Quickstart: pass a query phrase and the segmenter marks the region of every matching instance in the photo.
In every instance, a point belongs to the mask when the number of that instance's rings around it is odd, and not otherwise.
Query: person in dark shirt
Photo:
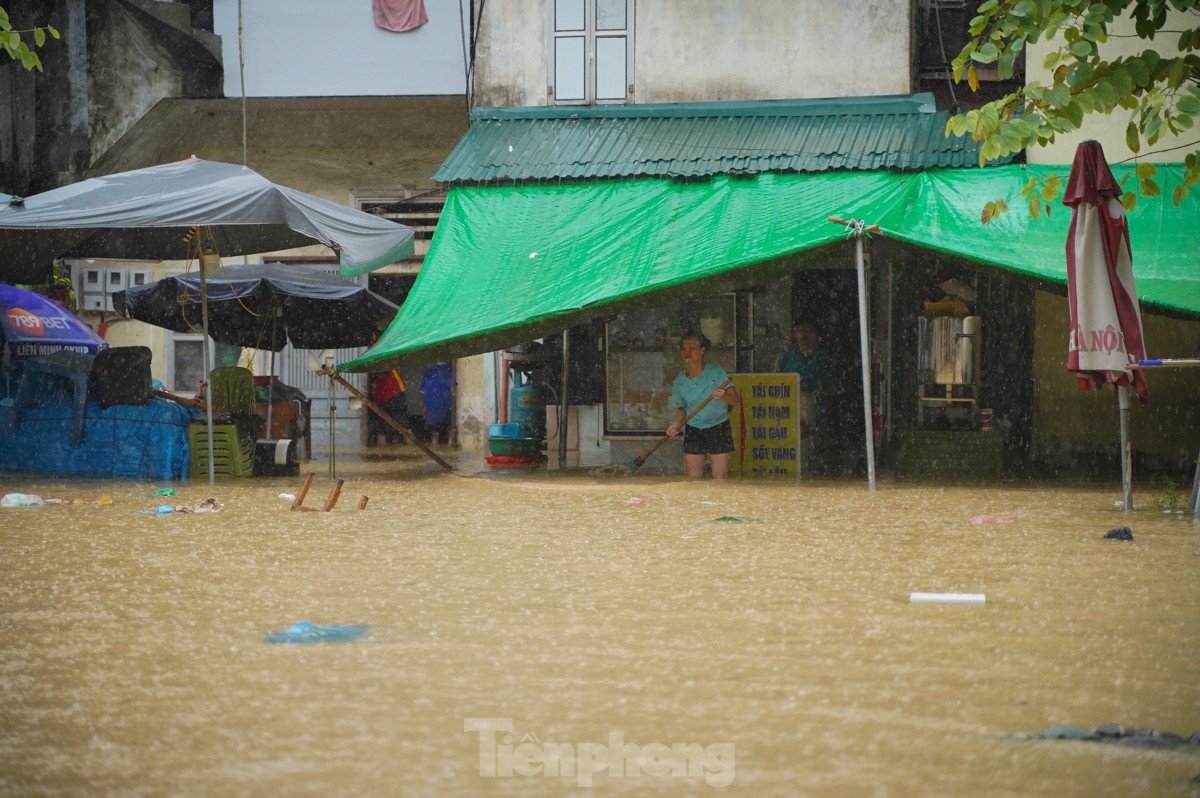
[[[830,428],[830,398],[840,393],[842,389],[834,359],[820,343],[817,328],[812,322],[800,321],[793,325],[793,346],[779,358],[778,372],[797,373],[800,377],[802,441],[807,444],[807,457],[813,456],[827,441],[822,440],[822,431]]]
[[[439,362],[428,366],[423,375],[420,388],[424,400],[425,414],[425,427],[433,443],[449,443],[451,416],[452,371],[450,362]]]

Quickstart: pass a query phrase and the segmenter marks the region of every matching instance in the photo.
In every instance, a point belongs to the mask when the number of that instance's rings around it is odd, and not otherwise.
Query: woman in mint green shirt
[[[730,407],[740,403],[740,399],[726,372],[721,366],[703,362],[710,342],[702,335],[694,332],[686,332],[680,340],[680,353],[685,369],[674,379],[669,406],[676,409],[674,421],[667,429],[667,435],[673,438],[682,433],[686,475],[690,478],[702,478],[706,459],[711,458],[711,471],[714,479],[728,478],[733,448],[732,430],[728,418]],[[695,409],[710,398],[716,400]],[[694,409],[695,415],[687,419]]]

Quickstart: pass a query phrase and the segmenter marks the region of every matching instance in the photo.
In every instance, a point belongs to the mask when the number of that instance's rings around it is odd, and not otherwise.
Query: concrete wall
[[[639,3],[636,8],[635,30],[634,103],[852,96],[907,93],[910,89],[910,29],[908,4],[875,0],[848,0],[839,4],[809,0],[760,0],[754,3],[731,3],[718,0],[691,0],[687,2]],[[489,0],[485,5],[479,36],[475,101],[479,106],[523,106],[547,104],[546,0]]]
[[[89,50],[88,113],[90,132],[90,148],[93,158],[102,154],[138,122],[141,117],[161,99],[182,95],[182,77],[164,43],[134,18],[130,11],[119,3],[108,2],[107,12],[93,25]]]
[[[1065,370],[1069,316],[1066,297],[1038,291],[1035,301],[1034,375],[1038,388],[1036,443],[1039,458],[1049,464],[1105,449],[1114,456],[1120,439],[1116,404],[1110,391],[1080,391],[1077,377]],[[1150,402],[1143,406],[1134,402],[1131,416],[1134,452],[1167,465],[1191,463],[1200,449],[1200,378],[1195,369],[1163,369],[1149,372]],[[1200,321],[1187,321],[1144,313],[1143,324],[1148,353],[1155,358],[1194,358],[1200,345]]]
[[[464,94],[463,25],[470,25],[457,0],[424,0],[429,23],[401,34],[375,27],[370,0],[331,3],[320,0],[241,0],[246,97],[301,97]],[[239,73],[238,0],[213,0],[214,30],[222,39],[226,97],[242,96],[242,81]]]

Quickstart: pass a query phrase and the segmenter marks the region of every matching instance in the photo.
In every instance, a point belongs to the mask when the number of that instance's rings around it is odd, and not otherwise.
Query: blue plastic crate
[[[520,437],[520,425],[517,423],[499,423],[491,424],[489,430],[489,437],[496,438],[515,438]]]

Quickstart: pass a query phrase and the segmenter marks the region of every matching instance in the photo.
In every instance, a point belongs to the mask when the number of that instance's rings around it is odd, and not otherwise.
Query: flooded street
[[[871,494],[862,481],[693,483],[674,476],[489,471],[465,459],[453,475],[421,460],[348,460],[337,467],[347,484],[333,513],[293,513],[282,492],[296,493],[300,478],[172,485],[4,479],[0,491],[113,503],[0,509],[0,793],[8,795],[416,796],[564,795],[929,796],[1198,795],[1200,745],[1150,749],[1092,742],[1026,738],[1052,726],[1117,723],[1189,735],[1200,729],[1200,524],[1155,508],[1151,489],[1139,487],[1132,515],[1113,508],[1120,485],[937,487],[884,482]],[[325,625],[368,624],[366,635],[353,642],[274,646],[264,639],[302,620]],[[193,505],[212,495],[224,505],[219,513],[148,515],[162,486],[179,490],[170,503]],[[916,591],[986,594],[985,606],[910,605]],[[312,461],[318,478],[305,505],[319,508],[329,489],[325,462]],[[1116,526],[1132,527],[1133,543],[1101,539]],[[972,524],[984,513],[1013,523]]]

